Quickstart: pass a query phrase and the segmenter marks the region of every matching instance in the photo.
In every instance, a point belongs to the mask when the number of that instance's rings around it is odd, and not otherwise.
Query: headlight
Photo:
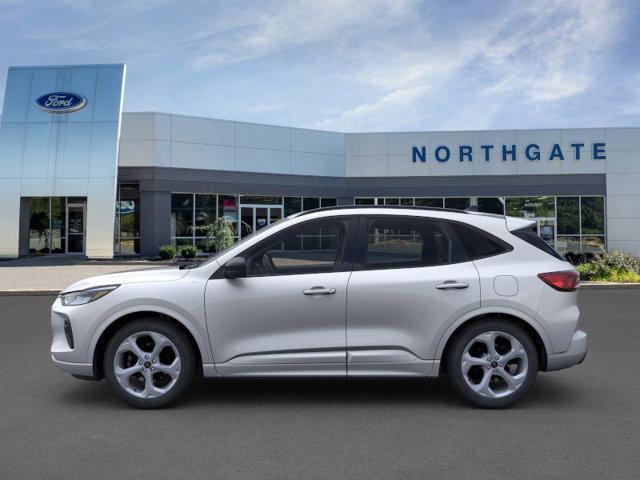
[[[96,287],[83,290],[65,293],[60,295],[61,301],[64,306],[73,306],[82,305],[100,299],[118,287],[120,285],[111,285],[107,286]]]

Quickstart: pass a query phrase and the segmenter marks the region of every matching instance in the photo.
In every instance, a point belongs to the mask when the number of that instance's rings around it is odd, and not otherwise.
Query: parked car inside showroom
[[[575,269],[535,234],[530,220],[446,209],[350,206],[319,209],[297,214],[267,226],[202,263],[183,268],[159,268],[97,276],[72,284],[59,295],[52,308],[52,359],[59,368],[80,378],[105,379],[118,397],[141,409],[165,406],[182,397],[196,377],[414,377],[418,379],[446,375],[462,398],[482,408],[500,408],[516,402],[529,392],[539,371],[559,370],[582,362],[587,352],[587,334],[580,329],[577,301],[578,276]]]

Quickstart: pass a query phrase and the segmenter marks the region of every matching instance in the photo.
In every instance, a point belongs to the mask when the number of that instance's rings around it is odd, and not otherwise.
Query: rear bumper
[[[569,347],[565,352],[547,355],[547,365],[545,371],[552,371],[564,369],[582,363],[587,353],[587,334],[581,330],[577,330],[573,335]]]

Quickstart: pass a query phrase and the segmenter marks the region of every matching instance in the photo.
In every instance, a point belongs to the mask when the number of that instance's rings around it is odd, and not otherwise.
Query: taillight
[[[577,272],[573,271],[557,271],[559,272],[538,273],[538,277],[551,287],[559,291],[571,292],[576,290],[579,285],[579,276]]]

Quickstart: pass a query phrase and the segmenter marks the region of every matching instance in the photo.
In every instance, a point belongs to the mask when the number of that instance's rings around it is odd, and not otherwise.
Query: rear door
[[[349,282],[347,300],[347,372],[349,376],[368,375],[414,375],[425,376],[431,373],[436,345],[441,335],[448,325],[463,314],[480,306],[480,290],[478,274],[473,262],[455,257],[456,239],[444,222],[425,217],[388,215],[363,217],[360,221],[356,258],[356,263]]]

